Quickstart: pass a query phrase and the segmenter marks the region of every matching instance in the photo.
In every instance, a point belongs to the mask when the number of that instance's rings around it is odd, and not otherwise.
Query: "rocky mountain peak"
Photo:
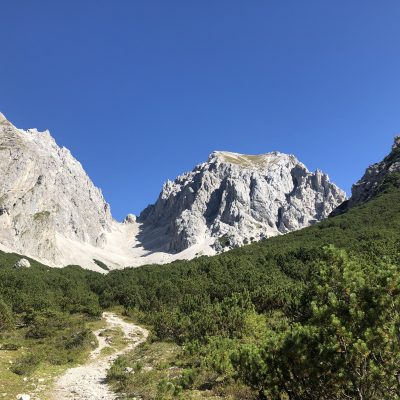
[[[183,251],[191,246],[203,243],[219,250],[226,246],[235,247],[251,241],[292,231],[312,224],[324,218],[346,198],[345,193],[329,181],[329,177],[320,171],[312,173],[292,155],[275,152],[258,155],[248,155],[230,152],[216,151],[211,154],[206,162],[198,165],[192,170],[165,184],[157,201],[142,212],[138,220],[142,225],[142,240],[153,249],[175,253]]]
[[[242,168],[258,170],[267,168],[273,164],[283,160],[288,161],[290,160],[298,164],[301,164],[296,158],[295,156],[282,153],[278,152],[271,152],[263,154],[255,155],[243,154],[231,152],[223,151],[215,151],[210,154],[207,163],[216,163],[228,164]]]
[[[400,135],[396,136],[395,135],[394,141],[394,145],[393,143],[392,149],[395,149],[400,147]]]
[[[320,171],[312,173],[292,155],[276,152],[252,155],[217,150],[192,170],[166,182],[156,202],[145,209],[138,218],[131,214],[120,224],[112,219],[110,209],[101,192],[92,182],[80,164],[66,148],[59,147],[49,131],[16,129],[2,114],[0,120],[0,169],[2,176],[0,183],[0,250],[19,252],[53,266],[75,264],[99,270],[98,261],[112,268],[167,262],[183,258],[189,259],[201,254],[211,254],[254,241],[306,227],[324,218],[345,199],[345,193],[332,183],[327,175]]]
[[[49,131],[40,132],[36,129],[22,130],[15,127],[2,115],[0,122],[0,169],[2,176],[0,183],[0,243],[13,250],[54,264],[63,261],[66,250],[59,244],[64,240],[77,241],[95,246],[104,246],[104,233],[110,229],[112,219],[109,208],[99,189],[94,186],[78,161],[74,159],[68,150],[58,146]]]

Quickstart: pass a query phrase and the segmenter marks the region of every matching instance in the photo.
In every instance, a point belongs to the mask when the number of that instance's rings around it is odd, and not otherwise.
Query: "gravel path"
[[[94,332],[100,345],[91,353],[89,361],[84,365],[67,370],[65,374],[56,381],[53,396],[53,400],[114,400],[118,397],[110,390],[105,382],[107,371],[118,356],[132,349],[145,341],[148,335],[148,331],[136,325],[126,322],[113,313],[104,313],[103,317],[107,322],[107,328],[120,328],[124,333],[125,337],[130,339],[129,343],[123,350],[116,352],[109,356],[101,356],[101,351],[108,346],[106,338],[99,335],[104,329]]]

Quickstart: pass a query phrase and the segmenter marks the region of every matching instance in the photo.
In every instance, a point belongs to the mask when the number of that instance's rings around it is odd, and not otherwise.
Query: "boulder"
[[[136,222],[136,216],[133,214],[128,214],[124,220],[123,223],[128,224],[132,224]]]
[[[30,261],[24,258],[21,258],[14,266],[14,268],[30,268],[31,266]]]
[[[31,400],[31,396],[27,394],[18,394],[16,398],[18,400]]]

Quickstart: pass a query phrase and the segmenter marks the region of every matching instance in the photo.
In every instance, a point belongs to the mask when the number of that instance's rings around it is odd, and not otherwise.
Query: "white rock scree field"
[[[111,269],[155,263],[166,263],[178,259],[189,259],[202,255],[212,255],[225,250],[265,238],[294,231],[313,224],[325,218],[346,199],[345,193],[329,180],[329,176],[318,170],[313,174],[292,155],[275,152],[258,155],[247,155],[218,151],[212,153],[207,161],[172,181],[166,182],[155,204],[148,206],[137,218],[130,214],[121,224],[112,218],[110,207],[100,191],[92,182],[79,162],[73,157],[68,149],[59,147],[48,131],[42,132],[32,129],[25,131],[17,128],[0,113],[0,169],[2,177],[0,185],[0,250],[20,253],[54,267],[77,265],[102,272],[99,261]]]

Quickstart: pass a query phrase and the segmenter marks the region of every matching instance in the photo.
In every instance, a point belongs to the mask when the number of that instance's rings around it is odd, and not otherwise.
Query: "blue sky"
[[[396,0],[375,1],[367,0],[250,0],[141,0],[58,0],[0,0],[1,19],[0,94],[0,110],[19,128],[50,129],[59,144],[69,148],[103,192],[116,218],[121,219],[129,212],[138,213],[158,196],[162,183],[204,161],[214,149],[256,154],[276,150],[294,154],[312,170],[319,168],[328,173],[332,180],[347,191],[371,162],[378,161],[388,152],[394,135],[400,132],[400,2]]]

